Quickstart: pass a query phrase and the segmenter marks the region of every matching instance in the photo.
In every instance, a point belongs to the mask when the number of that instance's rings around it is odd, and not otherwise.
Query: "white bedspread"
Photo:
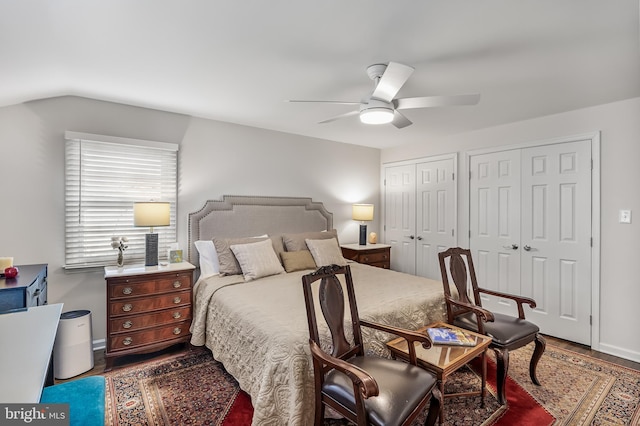
[[[254,409],[252,425],[306,426],[312,424],[314,407],[313,371],[308,341],[309,337],[301,276],[312,271],[300,271],[244,282],[242,276],[212,277],[199,280],[194,287],[194,315],[191,343],[198,346],[206,345],[213,354],[238,381],[241,388],[250,395]],[[443,291],[441,282],[350,262],[360,318],[411,329],[445,318]],[[390,355],[384,344],[395,336],[363,327],[363,337],[369,352],[384,356]]]

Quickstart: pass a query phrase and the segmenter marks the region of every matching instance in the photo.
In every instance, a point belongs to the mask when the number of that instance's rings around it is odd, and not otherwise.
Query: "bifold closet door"
[[[427,161],[416,164],[416,275],[441,281],[441,274],[439,266],[438,253],[456,245],[456,234],[455,230],[457,217],[455,210],[456,206],[455,175],[454,162],[450,159]]]
[[[455,156],[427,158],[417,162],[385,167],[385,216],[384,220],[385,242],[392,246],[391,269],[437,280],[441,279],[438,258],[438,253],[456,245],[457,237],[456,227],[457,223],[456,205]]]
[[[416,191],[415,164],[409,164],[385,168],[385,217],[384,222],[385,242],[391,245],[391,269],[415,275],[415,260],[416,252],[415,237]]]
[[[469,195],[470,199],[470,243],[480,287],[533,297],[538,305],[534,310],[527,310],[527,318],[536,323],[546,334],[585,344],[590,344],[591,324],[591,141],[584,140],[474,155],[470,157]],[[493,311],[512,314],[517,312],[514,303],[508,300],[483,296],[482,305]]]

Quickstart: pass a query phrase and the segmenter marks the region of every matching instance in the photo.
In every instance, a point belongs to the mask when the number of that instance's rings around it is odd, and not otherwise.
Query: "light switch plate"
[[[631,222],[631,210],[620,210],[619,213],[619,223],[630,224]]]

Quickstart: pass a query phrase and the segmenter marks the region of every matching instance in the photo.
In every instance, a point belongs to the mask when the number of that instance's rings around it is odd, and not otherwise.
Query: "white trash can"
[[[54,346],[53,362],[54,366],[54,376],[58,379],[67,379],[91,370],[94,366],[94,361],[92,345],[92,333],[91,312],[88,310],[77,310],[62,313],[60,319]]]

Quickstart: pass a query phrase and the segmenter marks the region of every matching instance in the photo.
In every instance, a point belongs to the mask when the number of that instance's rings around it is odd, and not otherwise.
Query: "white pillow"
[[[278,274],[285,272],[274,250],[270,238],[259,242],[244,244],[235,244],[230,247],[241,268],[245,281],[249,281],[263,277]]]
[[[212,240],[199,240],[194,243],[199,254],[200,276],[206,278],[210,276],[219,274],[219,259],[214,245]]]
[[[333,238],[329,239],[320,239],[318,240],[304,239],[312,255],[317,267],[326,266],[334,264],[341,266],[347,265],[347,263],[343,256],[340,248],[336,239]]]

